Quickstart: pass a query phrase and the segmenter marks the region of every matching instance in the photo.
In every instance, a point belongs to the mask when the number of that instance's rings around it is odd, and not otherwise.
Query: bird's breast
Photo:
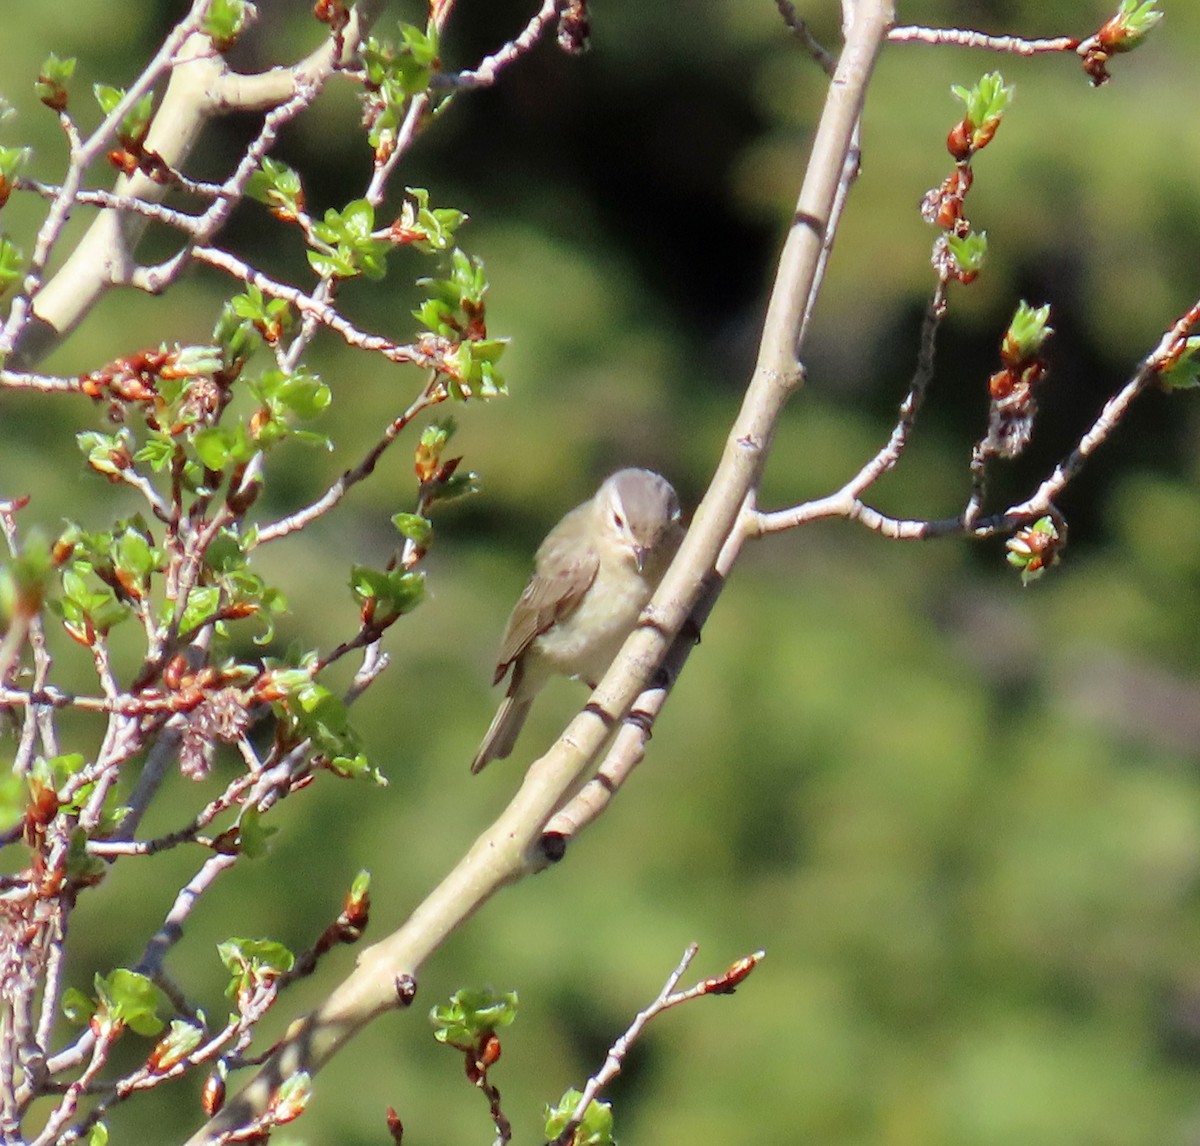
[[[574,611],[539,637],[535,643],[539,654],[557,673],[580,676],[595,682],[605,672],[634,626],[651,595],[652,587],[628,561],[601,565],[591,586]]]

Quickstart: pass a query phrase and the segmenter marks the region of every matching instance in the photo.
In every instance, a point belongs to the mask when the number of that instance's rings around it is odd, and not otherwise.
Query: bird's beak
[[[634,546],[633,552],[636,568],[639,574],[643,572],[646,560],[649,553],[648,547],[642,546]]]

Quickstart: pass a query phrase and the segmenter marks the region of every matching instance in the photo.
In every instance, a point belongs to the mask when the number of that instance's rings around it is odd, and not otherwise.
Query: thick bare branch
[[[614,724],[644,687],[702,594],[714,600],[720,584],[710,576],[755,488],[780,412],[802,377],[798,357],[806,309],[819,272],[822,251],[873,66],[893,14],[888,0],[860,0],[847,30],[847,41],[832,83],[768,309],[759,359],[716,473],[677,558],[635,632],[581,714],[548,753],[532,765],[520,790],[496,822],[478,839],[461,862],[394,933],[361,954],[356,968],[317,1011],[294,1024],[256,1078],[191,1140],[193,1145],[216,1142],[232,1129],[251,1123],[266,1107],[281,1083],[298,1071],[316,1072],[367,1022],[411,998],[396,985],[413,981],[425,959],[497,891],[545,864],[538,844],[547,822],[602,749]]]

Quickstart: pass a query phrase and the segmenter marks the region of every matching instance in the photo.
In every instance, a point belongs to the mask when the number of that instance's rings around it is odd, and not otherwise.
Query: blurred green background
[[[693,939],[702,975],[761,945],[769,958],[734,998],[695,1003],[652,1024],[612,1093],[623,1143],[818,1143],[827,1146],[1129,1146],[1200,1143],[1200,498],[1196,399],[1150,393],[1060,504],[1073,528],[1064,566],[1027,591],[1004,565],[1002,543],[893,544],[835,522],[753,546],[730,583],[628,789],[558,869],[500,895],[426,967],[414,1013],[378,1022],[321,1076],[311,1111],[288,1135],[311,1142],[385,1142],[384,1106],[398,1109],[413,1145],[488,1140],[485,1105],[463,1082],[459,1057],[434,1044],[423,1012],[461,984],[519,989],[523,1009],[494,1074],[521,1141],[539,1141],[541,1105],[584,1080]],[[459,451],[484,480],[480,496],[438,514],[427,603],[387,637],[393,667],[354,712],[389,789],[322,781],[278,810],[272,854],[231,874],[198,909],[169,967],[212,1016],[224,1015],[216,941],[232,933],[311,943],[359,866],[374,872],[374,935],[395,927],[488,822],[584,694],[566,682],[547,693],[512,759],[472,779],[466,765],[498,698],[488,687],[498,636],[544,530],[616,466],[649,463],[672,477],[690,506],[704,489],[752,362],[764,298],[824,93],[823,79],[784,30],[770,0],[607,1],[595,4],[593,51],[576,61],[545,44],[489,90],[460,97],[417,147],[397,179],[472,214],[459,241],[489,267],[491,331],[510,336],[507,401],[460,409]],[[850,202],[809,348],[809,386],[790,407],[768,470],[763,502],[779,506],[834,489],[884,441],[913,364],[933,236],[916,205],[950,168],[942,140],[959,112],[947,89],[999,67],[1018,95],[994,143],[978,160],[969,213],[991,238],[990,263],[975,287],[954,291],[935,384],[908,458],[874,495],[889,512],[942,517],[962,507],[1000,335],[1019,298],[1055,306],[1050,373],[1030,454],[993,481],[993,506],[1020,495],[1063,453],[1197,291],[1200,244],[1200,6],[1165,0],[1166,20],[1147,47],[1116,61],[1111,85],[1092,91],[1075,61],[896,45],[885,50],[866,108],[863,173]],[[4,93],[22,112],[2,142],[37,145],[36,175],[56,178],[64,147],[30,87],[46,51],[81,57],[76,87],[129,83],[184,4],[46,0],[10,7],[0,48]],[[280,634],[329,647],[354,630],[348,562],[383,563],[394,544],[389,515],[412,506],[411,441],[400,443],[332,520],[261,555],[293,606]],[[33,493],[24,520],[103,522],[137,507],[83,469],[71,437],[102,418],[82,403],[3,396],[0,494]],[[309,357],[334,387],[335,456],[294,448],[276,461],[263,521],[319,494],[411,399],[421,378],[326,340]],[[201,856],[198,850],[121,864],[75,914],[70,981],[132,961]],[[159,340],[205,340],[228,288],[215,273],[199,273],[164,299],[114,295],[47,367],[73,372]],[[370,170],[350,91],[337,87],[283,139],[279,154],[302,170],[314,212],[358,196]],[[1087,34],[1111,12],[1094,0],[900,3],[900,19],[1030,35]],[[468,66],[517,32],[534,5],[460,0],[446,45],[447,66]],[[113,1121],[114,1141],[176,1141],[199,1122],[195,1085],[186,1083],[134,1102]],[[238,60],[244,69],[290,61],[320,40],[306,5],[263,1],[261,26]],[[405,337],[416,265],[398,257],[385,284],[346,290],[345,306],[366,325]],[[277,274],[307,282],[291,233],[252,206],[239,212],[228,241]],[[192,173],[225,173],[254,122],[216,123]],[[175,784],[145,828],[178,827],[224,780]],[[318,1000],[354,958],[341,950],[287,997],[271,1029]],[[808,0],[797,7],[829,45],[836,41],[836,4]],[[19,241],[38,213],[20,197],[4,213]],[[87,666],[64,648],[67,680]]]

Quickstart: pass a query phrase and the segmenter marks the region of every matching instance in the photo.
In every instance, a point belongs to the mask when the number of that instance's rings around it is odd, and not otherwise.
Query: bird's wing
[[[599,565],[599,556],[591,546],[580,548],[554,547],[539,553],[536,568],[511,614],[502,643],[493,683],[499,683],[512,663],[528,648],[532,641],[574,610],[595,579]]]

